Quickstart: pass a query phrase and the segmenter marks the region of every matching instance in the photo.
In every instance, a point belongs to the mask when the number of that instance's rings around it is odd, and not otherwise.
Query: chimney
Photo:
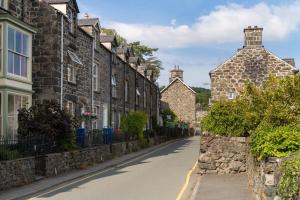
[[[244,29],[245,39],[244,48],[258,48],[263,47],[262,42],[262,36],[263,28],[260,28],[256,26],[253,27],[249,26],[248,27]]]
[[[177,78],[181,79],[183,82],[183,73],[184,71],[180,69],[178,65],[175,65],[173,70],[171,70],[170,75],[169,81],[170,83],[176,79]]]

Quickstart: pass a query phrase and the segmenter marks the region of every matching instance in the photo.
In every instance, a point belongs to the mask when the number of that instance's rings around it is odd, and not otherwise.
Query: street
[[[87,177],[82,178],[51,189],[30,198],[33,199],[66,200],[66,199],[79,200],[85,199],[94,200],[104,199],[105,200],[116,200],[120,199],[127,200],[174,200],[181,190],[185,182],[186,177],[189,171],[194,165],[197,160],[199,148],[199,137],[192,137],[194,138],[183,139],[154,151],[142,157],[132,160],[117,167],[108,169]]]

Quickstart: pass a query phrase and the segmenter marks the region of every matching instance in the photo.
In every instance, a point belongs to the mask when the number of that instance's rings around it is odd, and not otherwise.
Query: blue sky
[[[159,52],[155,55],[163,61],[163,65],[164,69],[159,80],[161,86],[168,84],[169,71],[173,68],[174,65],[179,65],[185,71],[184,75],[184,79],[189,85],[194,86],[209,87],[209,71],[216,67],[234,54],[238,48],[243,47],[243,28],[249,25],[253,26],[256,25],[263,27],[264,46],[279,57],[284,58],[290,57],[295,58],[297,64],[300,60],[300,0],[268,0],[264,1],[252,0],[226,1],[214,0],[114,0],[77,0],[82,15],[86,13],[93,17],[99,17],[102,26],[115,29],[129,41],[140,41],[152,47],[159,47]]]

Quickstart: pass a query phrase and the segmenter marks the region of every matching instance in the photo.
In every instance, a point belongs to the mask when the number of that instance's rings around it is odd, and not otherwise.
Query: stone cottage
[[[184,83],[183,78],[183,70],[180,69],[179,66],[174,66],[176,67],[172,70],[171,70],[169,82],[170,82],[168,86],[161,91],[161,100],[163,109],[167,109],[168,108],[172,110],[177,116],[179,120],[188,123],[192,126],[194,126],[196,118],[196,92],[190,87]]]
[[[294,59],[281,59],[268,50],[264,48],[262,38],[263,28],[248,26],[244,31],[245,39],[243,48],[239,49],[236,54],[218,67],[210,72],[211,84],[211,98],[212,102],[223,99],[233,99],[237,96],[244,85],[245,81],[250,81],[260,86],[270,75],[279,76],[279,77],[292,75],[297,72]]]
[[[83,19],[78,19],[79,8],[76,0],[1,0],[0,4],[1,8],[0,15],[0,33],[7,42],[1,42],[1,66],[2,82],[0,82],[1,117],[0,136],[16,136],[18,125],[17,118],[20,107],[29,107],[33,104],[40,103],[51,100],[55,100],[60,103],[61,107],[67,109],[73,116],[80,116],[84,111],[92,112],[99,117],[90,124],[81,123],[83,127],[98,129],[105,127],[119,128],[121,116],[130,111],[139,110],[147,111],[150,118],[157,117],[159,92],[157,85],[135,69],[129,61],[134,55],[130,54],[122,55],[117,53],[116,38],[109,36],[105,37],[101,32],[101,25],[99,19],[87,16]],[[137,96],[136,83],[140,79],[146,86],[141,88],[139,92],[141,101],[145,107],[136,107]],[[149,91],[155,99],[152,104],[143,102]]]

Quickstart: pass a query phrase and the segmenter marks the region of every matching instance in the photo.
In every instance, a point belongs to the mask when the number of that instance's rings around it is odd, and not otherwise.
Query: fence
[[[56,141],[45,136],[28,136],[26,137],[17,137],[16,139],[6,138],[0,138],[0,161],[5,160],[11,160],[26,157],[35,156],[39,156],[51,153],[54,153],[62,151],[58,146]],[[123,142],[126,140],[126,135],[118,131],[111,132],[111,128],[109,131],[94,130],[88,133],[84,134],[76,134],[76,143],[79,148],[84,148],[94,146]],[[168,140],[186,136],[190,133],[188,129],[174,128],[161,127],[154,130],[148,130],[144,132],[144,137],[149,139],[150,138],[159,137],[164,140]],[[134,136],[127,136],[129,140],[135,140],[138,138]]]
[[[7,138],[1,137],[0,140],[0,161],[3,160],[9,160],[32,156],[41,155],[53,152],[55,152],[56,148],[56,143],[51,140],[46,138],[46,136],[28,136],[24,137],[18,137],[14,139]]]

